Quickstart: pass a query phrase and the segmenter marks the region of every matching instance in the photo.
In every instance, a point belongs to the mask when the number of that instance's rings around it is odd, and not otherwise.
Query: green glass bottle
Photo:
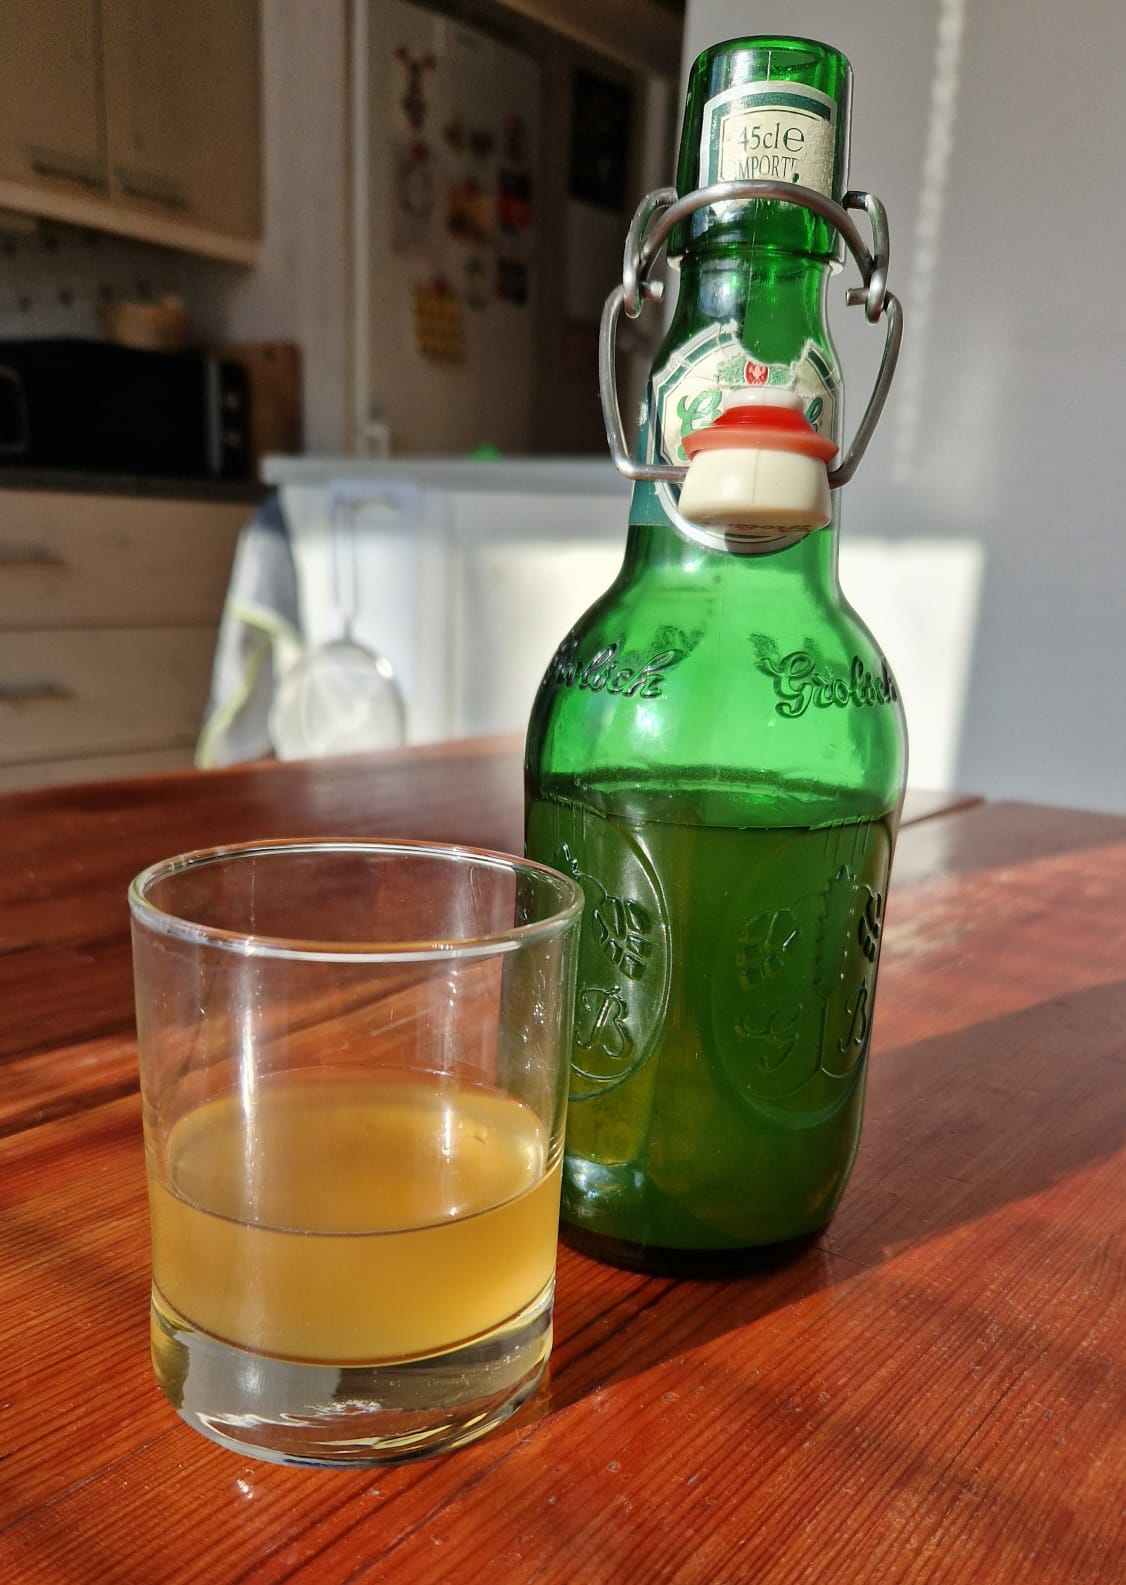
[[[564,639],[539,688],[528,732],[526,845],[530,854],[578,877],[585,892],[562,1211],[573,1240],[596,1255],[641,1269],[687,1271],[746,1264],[755,1251],[816,1232],[832,1217],[857,1151],[885,896],[905,778],[906,733],[894,681],[876,641],[844,597],[837,579],[837,524],[765,544],[731,541],[684,521],[673,485],[642,481],[634,489],[626,554],[618,578]],[[649,382],[638,453],[652,462],[683,462],[682,436],[711,422],[732,390],[765,382],[799,391],[812,426],[839,442],[842,411],[839,371],[825,316],[825,286],[840,244],[832,225],[796,204],[759,200],[699,209],[672,233],[669,252],[680,256],[679,301]],[[678,175],[681,194],[715,181],[782,177],[840,200],[846,184],[851,68],[836,50],[805,40],[751,38],[706,50],[692,70]]]

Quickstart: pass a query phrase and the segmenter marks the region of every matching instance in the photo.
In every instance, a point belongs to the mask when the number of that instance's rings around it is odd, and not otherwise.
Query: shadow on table
[[[1057,999],[879,1055],[855,1173],[836,1217],[814,1246],[765,1257],[762,1269],[731,1281],[684,1281],[642,1276],[593,1263],[570,1249],[561,1250],[555,1348],[550,1386],[523,1413],[531,1418],[560,1408],[817,1293],[853,1280],[978,1219],[1010,1215],[1016,1237],[1025,1221],[1016,1212],[1021,1202],[1060,1188],[1061,1196],[1037,1218],[1055,1220],[1080,1244],[1084,1235],[1078,1213],[1070,1208],[1066,1181],[1079,1171],[1111,1156],[1126,1137],[1126,984],[1125,980]]]

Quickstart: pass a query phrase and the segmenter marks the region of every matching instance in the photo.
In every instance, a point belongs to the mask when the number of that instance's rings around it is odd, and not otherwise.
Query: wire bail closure
[[[887,323],[884,349],[871,398],[845,455],[828,474],[830,488],[839,488],[852,478],[870,442],[886,401],[902,340],[902,310],[898,299],[888,290],[889,232],[885,205],[871,193],[848,191],[840,205],[806,186],[766,179],[711,184],[680,198],[674,188],[657,189],[646,196],[636,210],[627,235],[621,284],[608,295],[602,314],[599,343],[599,373],[602,410],[611,457],[618,471],[632,481],[683,483],[688,468],[672,464],[648,464],[637,461],[628,453],[617,389],[616,356],[617,322],[623,310],[630,319],[638,318],[646,300],[661,301],[664,283],[649,278],[670,233],[685,218],[703,206],[764,199],[800,204],[834,227],[844,240],[861,273],[862,286],[847,289],[846,304],[864,307],[866,318],[875,325],[883,316]],[[849,212],[862,209],[868,216],[872,234],[871,253]]]

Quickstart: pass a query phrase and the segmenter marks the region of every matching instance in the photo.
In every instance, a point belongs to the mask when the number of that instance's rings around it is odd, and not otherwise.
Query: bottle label
[[[727,89],[707,102],[703,113],[700,158],[701,185],[724,181],[770,179],[798,183],[831,198],[836,138],[836,102],[826,94],[807,85],[776,80],[741,84]]]
[[[824,351],[809,338],[794,361],[770,363],[749,350],[740,339],[738,323],[732,321],[707,326],[679,346],[666,364],[654,372],[641,413],[641,454],[647,463],[663,462],[683,467],[688,460],[682,444],[686,435],[715,421],[732,392],[750,386],[777,386],[801,393],[805,415],[815,431],[836,439],[840,382],[839,373]],[[649,524],[680,523],[675,485],[640,483],[635,488],[630,520]]]
[[[797,358],[788,363],[767,363],[743,346],[736,322],[709,325],[680,346],[665,367],[653,374],[649,409],[642,414],[645,432],[645,460],[683,465],[688,461],[682,445],[685,436],[714,422],[734,391],[748,387],[776,386],[796,391],[803,396],[805,415],[816,432],[834,436],[839,378],[823,350],[808,340]]]

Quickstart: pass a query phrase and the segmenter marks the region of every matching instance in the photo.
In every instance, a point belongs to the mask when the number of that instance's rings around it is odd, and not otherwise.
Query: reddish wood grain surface
[[[802,1257],[737,1282],[681,1283],[631,1276],[561,1251],[556,1345],[548,1382],[505,1430],[447,1459],[350,1475],[271,1468],[216,1449],[181,1424],[153,1385],[147,1358],[147,1227],[136,1096],[98,1094],[133,1054],[127,1035],[97,1030],[121,1015],[120,987],[97,971],[69,1001],[66,1059],[81,1101],[70,1110],[49,1040],[29,1041],[21,1010],[0,1004],[11,1057],[0,1078],[11,1130],[0,1150],[0,1580],[43,1585],[348,1581],[738,1585],[747,1582],[1105,1583],[1126,1574],[1126,1271],[1126,821],[1016,805],[984,805],[935,814],[903,832],[887,929],[864,1140],[854,1177],[832,1228]],[[427,793],[428,761],[375,777],[382,810],[432,819],[433,831],[511,846],[519,792],[491,811],[476,804],[492,776],[467,753],[463,773]],[[205,825],[154,780],[118,795],[80,908],[92,921],[118,862],[132,872],[146,843],[168,853]],[[21,841],[80,884],[84,871],[65,839],[54,851],[28,808]],[[12,908],[6,894],[4,929],[38,912],[59,952],[66,928],[37,897]],[[338,814],[356,787],[322,794]],[[236,782],[244,799],[266,797],[261,782]],[[275,827],[287,830],[279,773]],[[34,892],[32,864],[17,884]]]
[[[327,762],[256,766],[203,774],[185,773],[0,796],[0,1061],[131,1030],[133,1014],[126,888],[132,877],[151,862],[194,848],[258,838],[324,835],[417,837],[511,850],[522,830],[522,785],[518,744],[506,738]]]
[[[0,1134],[126,1090],[135,1076],[131,963],[126,892],[130,879],[150,863],[193,848],[260,838],[303,836],[392,836],[426,838],[519,852],[522,840],[523,798],[520,741],[506,736],[332,761],[244,766],[205,774],[190,772],[0,796]],[[911,793],[904,817],[908,823],[975,802],[959,795]]]

